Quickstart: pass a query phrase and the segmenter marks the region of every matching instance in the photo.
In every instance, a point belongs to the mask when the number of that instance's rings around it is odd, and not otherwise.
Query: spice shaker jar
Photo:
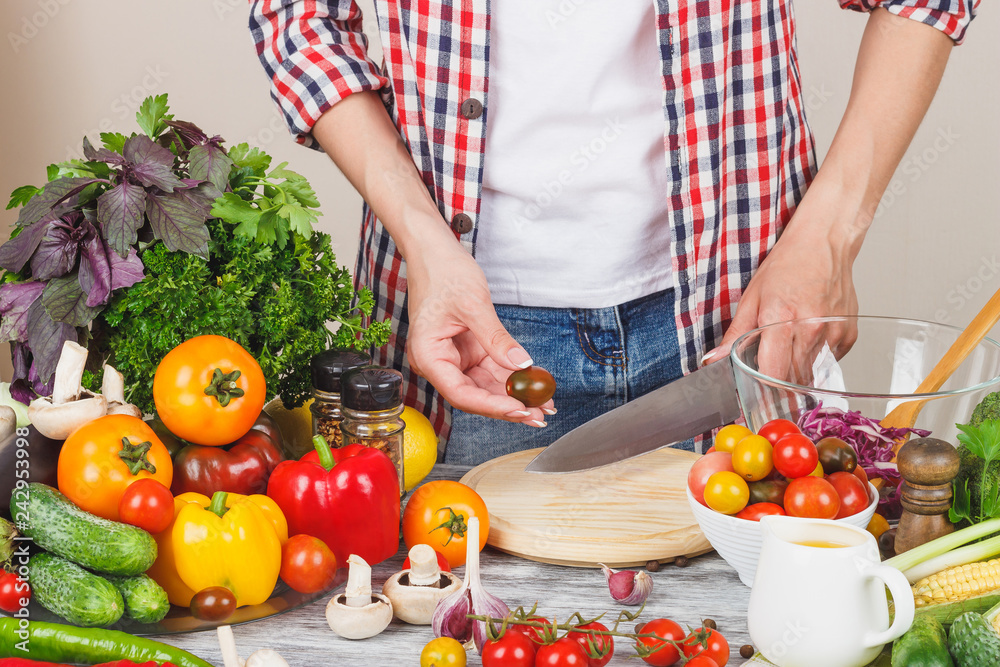
[[[341,378],[341,394],[343,417],[341,428],[344,445],[357,443],[376,448],[384,452],[396,467],[400,485],[400,496],[404,494],[403,449],[405,424],[400,417],[403,411],[402,394],[402,375],[398,371],[376,366],[367,366],[345,372]]]
[[[341,424],[343,417],[341,407],[341,378],[345,372],[371,364],[371,357],[367,353],[341,349],[330,349],[315,355],[311,361],[312,388],[314,400],[310,407],[312,415],[312,434],[322,436],[330,446],[336,448],[342,446]],[[296,454],[300,457],[304,452]]]

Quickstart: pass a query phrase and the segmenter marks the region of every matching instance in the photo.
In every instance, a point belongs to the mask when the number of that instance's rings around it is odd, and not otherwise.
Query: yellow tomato
[[[825,474],[824,470],[821,463],[817,463],[817,465],[813,472],[809,473],[809,476],[819,477],[820,478],[824,478]]]
[[[466,667],[467,661],[466,652],[461,643],[451,637],[442,637],[430,641],[421,652],[420,661],[420,667]]]
[[[716,451],[723,451],[732,453],[736,445],[739,441],[752,434],[752,431],[746,427],[738,424],[730,424],[722,428],[715,437],[714,446]]]
[[[875,513],[872,518],[867,527],[867,531],[871,533],[874,537],[878,538],[890,528],[890,527],[887,521],[881,514]]]
[[[773,455],[771,443],[764,437],[757,435],[748,435],[739,441],[734,448],[732,456],[732,464],[735,472],[748,481],[757,481],[761,480],[771,473],[773,466]]]
[[[705,500],[710,508],[724,514],[735,514],[745,508],[749,500],[749,488],[745,480],[737,474],[729,471],[720,471],[709,477],[704,494]]]

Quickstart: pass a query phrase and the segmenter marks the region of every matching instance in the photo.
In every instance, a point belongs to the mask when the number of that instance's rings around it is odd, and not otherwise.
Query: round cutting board
[[[467,473],[461,481],[477,491],[484,500],[490,513],[489,544],[502,551],[536,561],[573,566],[595,566],[598,562],[617,567],[643,565],[650,560],[669,561],[680,555],[693,556],[708,552],[711,548],[690,510],[685,492],[688,471],[699,455],[668,447],[644,455],[599,468],[571,473],[549,474],[524,472],[525,467],[542,449],[513,453],[484,463]]]

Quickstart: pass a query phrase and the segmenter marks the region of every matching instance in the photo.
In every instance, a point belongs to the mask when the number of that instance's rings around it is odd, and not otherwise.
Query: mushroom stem
[[[0,441],[5,440],[15,433],[17,423],[17,415],[12,407],[5,405],[0,405]]]
[[[52,403],[56,405],[72,401],[79,397],[81,389],[81,383],[88,354],[87,349],[74,342],[67,340],[64,344],[55,371],[52,398]]]
[[[440,587],[441,578],[436,553],[433,548],[425,544],[419,544],[410,549],[409,556],[411,566],[408,580],[410,585],[417,586],[427,586]]]
[[[101,392],[109,403],[124,403],[124,380],[123,375],[111,366],[105,363],[103,370],[102,390]]]
[[[350,607],[363,607],[372,604],[371,568],[364,559],[352,553],[347,560],[349,567],[348,579],[345,590],[346,605]]]
[[[234,637],[231,626],[227,625],[217,627],[217,634],[224,663],[224,667],[242,667],[243,663],[238,655]]]

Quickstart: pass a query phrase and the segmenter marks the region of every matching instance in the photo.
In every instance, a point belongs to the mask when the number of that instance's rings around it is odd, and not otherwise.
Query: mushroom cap
[[[64,440],[80,426],[105,415],[107,411],[107,402],[103,395],[86,392],[79,399],[60,404],[54,404],[49,397],[38,397],[30,403],[28,409],[28,415],[31,422],[39,432],[46,437],[56,440]]]
[[[440,588],[429,586],[413,585],[400,581],[411,572],[404,570],[395,574],[386,581],[382,588],[382,593],[392,601],[392,609],[396,617],[407,623],[417,625],[430,625],[434,611],[439,601],[458,590],[463,582],[456,576],[449,572],[441,572],[440,576],[448,583]]]
[[[393,608],[390,599],[384,595],[372,593],[372,603],[359,607],[349,607],[346,603],[346,594],[335,595],[329,602],[326,609],[326,618],[331,629],[335,633],[347,639],[365,639],[381,633],[391,622],[393,615]]]

